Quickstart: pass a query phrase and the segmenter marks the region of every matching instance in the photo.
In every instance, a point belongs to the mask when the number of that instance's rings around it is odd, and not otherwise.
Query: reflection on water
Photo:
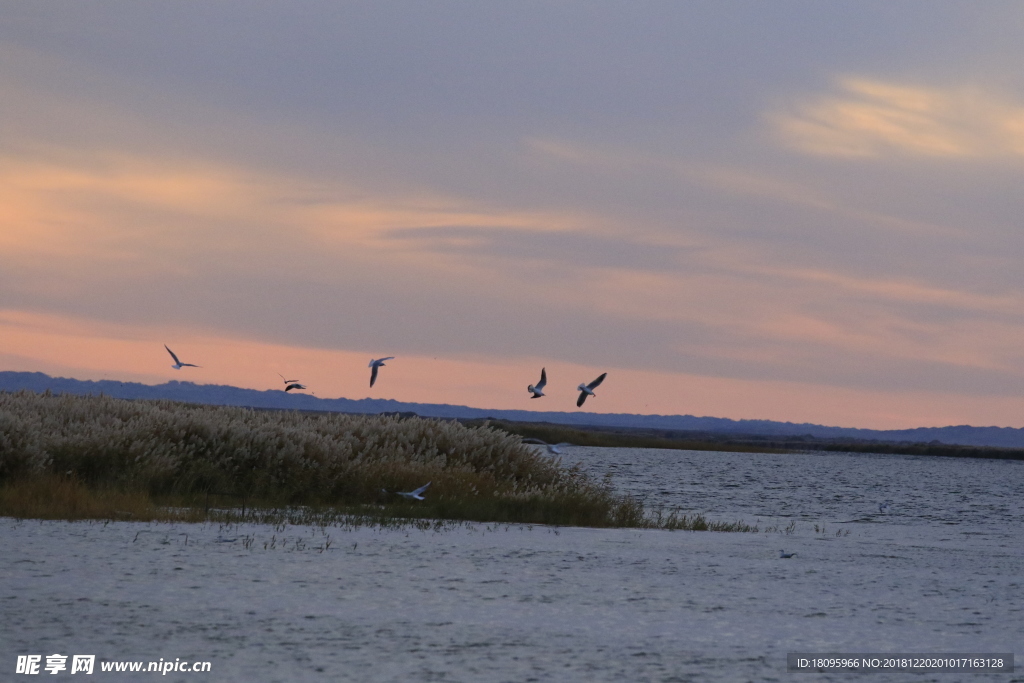
[[[577,447],[571,448],[563,458],[565,463],[581,462],[585,470],[599,478],[610,472],[615,490],[641,499],[649,509],[661,505],[722,519],[790,518],[814,521],[876,521],[912,525],[937,524],[1019,526],[1024,522],[1024,461],[992,460],[947,457],[821,452],[781,454]],[[879,514],[878,503],[892,500],[888,514]]]

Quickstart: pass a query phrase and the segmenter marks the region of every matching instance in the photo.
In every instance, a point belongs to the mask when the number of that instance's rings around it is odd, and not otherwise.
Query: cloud
[[[456,198],[422,192],[403,195],[385,192],[373,197],[340,181],[326,182],[315,178],[271,172],[195,158],[186,160],[94,150],[87,159],[50,149],[48,155],[16,154],[0,155],[0,188],[6,200],[0,206],[0,245],[6,255],[60,257],[83,262],[135,253],[159,261],[211,251],[227,251],[248,256],[270,252],[279,255],[286,244],[293,248],[345,248],[358,244],[380,248],[394,247],[396,234],[409,238],[421,229],[434,238],[438,222],[457,229],[502,231],[510,226],[527,234],[571,230],[581,221],[569,212],[537,212],[489,208]]]
[[[634,244],[632,254],[616,257],[612,252],[630,248],[629,240],[603,240],[584,229],[595,222],[570,211],[509,209],[428,192],[367,194],[343,184],[299,175],[274,174],[207,160],[132,156],[99,150],[85,156],[51,151],[29,159],[10,154],[0,157],[0,191],[11,199],[0,208],[0,305],[22,310],[49,311],[142,325],[160,324],[203,330],[205,334],[248,335],[258,340],[336,348],[373,348],[380,343],[397,344],[400,352],[463,354],[484,347],[512,355],[528,353],[540,343],[517,339],[516,331],[531,323],[550,329],[550,346],[564,356],[591,353],[618,337],[617,348],[627,345],[628,330],[580,344],[573,341],[574,330],[598,327],[598,310],[578,307],[587,266],[602,259],[641,269],[653,251]],[[524,274],[515,257],[530,253],[548,261],[539,283]],[[445,311],[458,311],[459,325],[447,324],[438,315]],[[560,296],[551,297],[544,289],[555,278]]]
[[[196,162],[185,164],[96,152],[88,162],[12,156],[0,157],[0,186],[8,199],[0,207],[0,243],[8,253],[14,252],[59,255],[85,260],[109,254],[136,241],[145,243],[145,251],[186,251],[205,241],[198,239],[212,225],[251,220],[264,214],[271,185],[277,194],[282,193],[280,180],[246,178],[229,169]]]
[[[440,254],[455,254],[515,261],[525,268],[541,264],[563,268],[612,268],[642,271],[674,271],[688,263],[693,265],[698,248],[667,244],[623,234],[610,234],[584,229],[543,231],[516,226],[445,225],[395,229],[385,233],[388,239],[411,244],[419,250],[425,250]]]
[[[1024,309],[1024,296],[1017,293],[1009,293],[1001,295],[988,295],[937,287],[907,279],[902,280],[858,277],[830,271],[801,268],[786,269],[762,269],[762,273],[836,288],[848,294],[869,296],[880,301],[892,301],[909,304],[915,304],[980,313],[993,313],[1014,316]]]
[[[989,383],[996,391],[1016,387],[1013,358],[1004,345],[1017,326],[990,324],[981,343],[970,326],[981,315],[1009,321],[1020,307],[1019,296],[978,293],[907,277],[857,274],[858,268],[785,265],[757,244],[695,223],[669,233],[640,211],[624,231],[621,216],[592,215],[581,207],[535,209],[423,191],[403,194],[392,189],[374,195],[339,182],[206,160],[132,156],[111,152],[61,156],[0,157],[0,182],[11,199],[0,211],[3,305],[22,310],[51,311],[103,320],[195,330],[204,335],[245,338],[257,343],[346,350],[392,345],[397,353],[457,358],[485,349],[497,359],[537,356],[576,362],[595,370],[604,366],[770,380],[793,379],[851,386],[889,386],[905,380],[915,386],[946,387],[959,366],[993,371],[960,385]],[[762,182],[756,173],[727,173],[718,171],[683,177],[759,201],[779,187],[783,203],[807,209],[784,182]]]
[[[850,77],[817,94],[806,82],[809,63],[821,63],[819,24],[777,20],[805,49],[777,50],[776,31],[752,30],[723,52],[720,32],[688,26],[698,40],[680,41],[677,26],[666,24],[657,49],[646,29],[618,45],[624,58],[643,47],[641,66],[607,51],[622,22],[605,19],[588,52],[579,52],[577,12],[569,10],[553,25],[545,9],[519,24],[479,17],[472,32],[461,16],[368,10],[362,24],[344,9],[330,23],[313,11],[294,35],[286,30],[295,12],[249,13],[240,25],[228,10],[178,25],[111,6],[110,12],[37,14],[31,31],[0,28],[0,212],[0,309],[56,317],[46,331],[2,319],[7,356],[75,367],[81,372],[166,372],[162,341],[184,344],[226,372],[219,380],[260,386],[266,358],[292,358],[306,377],[354,364],[352,384],[338,382],[332,392],[363,392],[369,354],[409,358],[393,383],[421,372],[417,397],[483,405],[518,405],[537,363],[579,367],[577,382],[610,368],[617,390],[596,408],[761,417],[789,401],[789,418],[855,422],[864,415],[834,398],[858,391],[860,405],[900,412],[911,391],[1001,395],[1002,406],[1020,405],[1021,298],[1014,264],[1020,261],[1018,175],[1005,168],[944,163],[951,159],[1016,159],[1022,152],[1022,106],[993,92]],[[768,92],[811,93],[772,111],[772,132],[798,155],[766,142],[759,117]],[[915,159],[912,164],[819,164],[809,156]],[[835,68],[861,74],[841,48],[830,57]],[[907,42],[891,22],[884,29],[900,49]],[[821,10],[816,21],[835,25],[832,10]],[[710,8],[723,30],[735,22]],[[502,28],[498,52],[490,26]],[[693,60],[668,49],[692,49]],[[788,19],[807,17],[794,5]]]
[[[785,179],[778,174],[763,173],[751,168],[705,161],[685,160],[627,149],[602,149],[561,139],[529,137],[522,141],[526,150],[537,157],[570,164],[595,172],[619,176],[669,177],[679,183],[714,189],[728,194],[792,204],[815,209],[835,209],[833,201],[805,184]]]
[[[831,157],[870,158],[898,155],[913,157],[957,159],[1015,157],[1024,156],[1024,105],[977,88],[967,87],[931,87],[890,82],[860,77],[847,77],[837,80],[837,92],[807,98],[769,116],[777,133],[786,144],[805,153]]]

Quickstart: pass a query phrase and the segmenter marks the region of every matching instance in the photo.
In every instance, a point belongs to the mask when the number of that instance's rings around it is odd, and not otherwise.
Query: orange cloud
[[[180,164],[175,167],[149,160],[97,154],[91,163],[38,160],[10,157],[0,158],[0,190],[6,199],[0,207],[0,244],[6,255],[22,258],[57,258],[70,267],[74,262],[144,262],[143,269],[170,263],[176,257],[196,249],[197,244],[212,248],[231,240],[237,243],[242,232],[253,232],[254,227],[273,219],[274,211],[267,198],[281,193],[280,183],[266,178],[250,178],[226,168],[197,164]]]
[[[1024,105],[975,88],[946,88],[909,85],[848,76],[838,81],[838,93],[809,98],[781,112],[774,112],[769,116],[784,143],[804,152],[824,156],[874,158],[894,154],[939,158],[955,158],[1014,157],[1024,155]]]
[[[581,217],[567,212],[536,212],[479,207],[458,198],[422,195],[368,197],[341,184],[330,185],[308,178],[280,176],[198,161],[141,158],[98,152],[87,160],[0,156],[0,193],[6,199],[0,206],[0,247],[8,256],[61,258],[70,261],[146,261],[149,268],[158,263],[172,266],[177,259],[196,250],[230,249],[237,263],[262,254],[276,258],[293,251],[345,250],[353,246],[402,251],[411,243],[386,240],[389,230],[440,226],[509,227],[527,231],[574,230],[585,224]]]

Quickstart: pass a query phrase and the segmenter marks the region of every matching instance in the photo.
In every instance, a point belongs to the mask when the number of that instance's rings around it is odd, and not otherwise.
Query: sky
[[[1024,427],[1024,210],[1024,5],[1018,2],[721,0],[702,2],[319,2],[0,2],[0,370],[37,371],[68,377],[161,383],[173,379],[265,389],[283,388],[278,373],[300,380],[319,397],[380,398],[504,409],[575,410],[576,385],[609,372],[588,411],[698,415],[887,429],[962,424]],[[368,361],[394,355],[371,390]],[[528,399],[543,366],[548,370],[547,397]],[[198,368],[172,369],[164,344]]]

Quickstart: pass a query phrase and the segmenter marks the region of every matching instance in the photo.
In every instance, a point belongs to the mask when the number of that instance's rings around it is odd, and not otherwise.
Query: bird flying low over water
[[[562,454],[562,447],[570,446],[574,445],[569,442],[563,442],[556,444],[550,444],[542,440],[534,438],[526,438],[521,441],[524,443],[540,445],[544,446],[549,453],[557,455]]]
[[[795,552],[791,553],[787,553],[783,550],[780,550],[780,559],[788,559],[794,557],[797,553]]]
[[[175,353],[169,349],[169,348],[165,343],[165,348],[171,356],[176,363],[170,367],[177,370],[183,367],[202,367],[194,364],[183,363],[179,360]]]
[[[541,377],[540,381],[535,385],[528,385],[528,391],[532,394],[531,399],[538,398],[544,396],[543,389],[546,385],[547,381],[546,376],[546,369],[542,367]]]
[[[887,500],[887,501],[878,503],[879,514],[887,514],[890,508],[891,501]]]
[[[427,484],[410,492],[395,492],[400,496],[407,499],[414,500],[419,500],[421,501],[425,499],[423,494],[432,482],[428,482]]]
[[[385,357],[387,358],[375,359],[371,359],[368,367],[372,368],[371,372],[370,387],[372,388],[377,378],[379,367],[385,366],[385,361],[394,359],[396,357]]]
[[[285,384],[285,389],[286,393],[295,390],[304,390],[308,388],[297,381],[299,380],[289,380],[279,373],[278,373],[281,377]]]
[[[595,395],[593,389],[600,385],[606,377],[607,373],[603,373],[590,383],[585,385],[581,383],[577,388],[581,392],[577,402],[577,407],[581,407],[585,401],[588,395],[593,396]]]

